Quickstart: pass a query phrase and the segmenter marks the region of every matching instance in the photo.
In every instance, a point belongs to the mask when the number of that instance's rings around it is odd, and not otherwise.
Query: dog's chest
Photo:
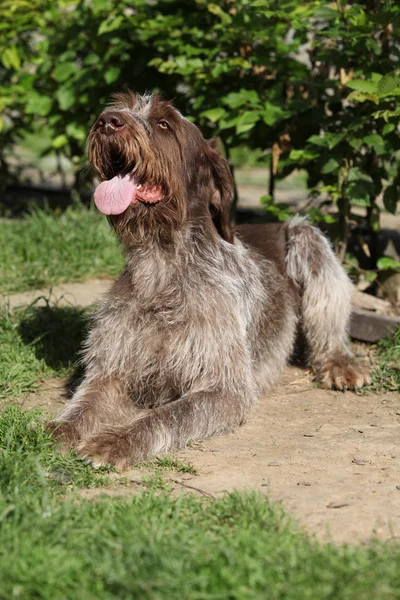
[[[238,335],[238,318],[232,303],[217,290],[205,287],[200,290],[196,289],[181,290],[169,303],[161,298],[143,306],[139,299],[132,296],[129,302],[110,296],[98,313],[94,326],[88,338],[86,362],[88,368],[103,374],[116,375],[129,381],[129,385],[139,402],[152,403],[167,401],[196,386],[202,386],[223,355],[225,343],[231,344],[231,337]]]
[[[92,376],[116,375],[126,380],[135,396],[145,403],[164,402],[181,395],[190,389],[209,389],[220,385],[222,373],[234,371],[238,363],[248,351],[248,338],[254,316],[263,300],[263,292],[251,261],[229,260],[224,256],[215,252],[201,260],[183,263],[173,269],[168,262],[150,259],[135,264],[134,276],[126,270],[121,276],[99,310],[87,343],[85,363]],[[236,252],[242,251],[239,244]]]

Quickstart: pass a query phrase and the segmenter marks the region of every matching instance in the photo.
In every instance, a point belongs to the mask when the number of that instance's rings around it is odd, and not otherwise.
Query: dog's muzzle
[[[123,116],[120,112],[114,111],[104,111],[100,116],[95,125],[94,129],[101,134],[108,135],[113,135],[117,133],[122,130],[125,126],[125,120]]]

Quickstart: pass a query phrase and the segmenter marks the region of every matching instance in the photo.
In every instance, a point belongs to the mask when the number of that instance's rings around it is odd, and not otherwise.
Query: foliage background
[[[275,183],[299,168],[305,170],[311,200],[309,218],[330,225],[341,255],[344,259],[352,231],[362,232],[366,241],[360,246],[366,268],[400,268],[397,260],[381,257],[378,243],[379,215],[383,205],[376,200],[382,196],[384,209],[396,213],[400,189],[399,158],[400,34],[400,10],[397,0],[328,1],[268,0],[102,0],[3,0],[0,10],[0,166],[3,184],[11,179],[9,152],[26,134],[48,134],[40,149],[42,154],[55,153],[67,156],[74,165],[77,184],[85,159],[85,141],[88,128],[112,93],[129,87],[140,92],[158,89],[165,98],[173,98],[177,107],[197,123],[208,136],[218,136],[234,169],[232,157],[250,153],[269,168],[269,194],[261,200],[271,220],[285,220],[290,213],[287,206],[275,203]]]

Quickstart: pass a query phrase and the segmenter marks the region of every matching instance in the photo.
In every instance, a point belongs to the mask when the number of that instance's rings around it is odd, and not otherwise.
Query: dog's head
[[[219,235],[229,242],[234,241],[229,216],[230,205],[233,191],[232,179],[227,162],[218,151],[215,141],[206,141],[196,126],[185,118],[168,102],[162,101],[155,95],[116,94],[113,101],[99,117],[90,131],[88,145],[89,159],[102,182],[95,191],[95,202],[100,211],[107,215],[124,243],[136,244],[152,236],[169,241],[173,232],[189,224],[201,227],[210,235]]]

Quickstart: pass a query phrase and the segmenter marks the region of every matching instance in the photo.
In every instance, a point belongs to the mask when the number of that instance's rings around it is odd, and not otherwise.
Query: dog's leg
[[[200,440],[216,434],[232,431],[244,422],[253,404],[244,389],[243,394],[234,396],[203,391],[190,393],[173,402],[151,410],[144,416],[138,418],[126,426],[108,427],[94,434],[85,437],[78,447],[78,453],[84,457],[91,457],[94,466],[102,466],[112,464],[121,469],[136,461],[151,455],[181,448],[189,441]]]
[[[83,436],[98,430],[105,424],[111,424],[131,419],[136,411],[129,397],[126,385],[117,378],[106,378],[104,379],[88,380],[84,379],[71,400],[56,419],[48,423],[47,427],[63,445],[66,448],[75,447]]]
[[[301,318],[302,328],[308,344],[309,358],[319,382],[326,387],[339,389],[344,391],[348,388],[356,389],[370,381],[370,377],[366,368],[352,356],[348,346],[348,333],[351,308],[351,300],[352,286],[340,263],[334,254],[327,239],[315,228],[302,219],[296,218],[288,223],[287,248],[287,264],[288,274],[298,283],[301,293]]]

